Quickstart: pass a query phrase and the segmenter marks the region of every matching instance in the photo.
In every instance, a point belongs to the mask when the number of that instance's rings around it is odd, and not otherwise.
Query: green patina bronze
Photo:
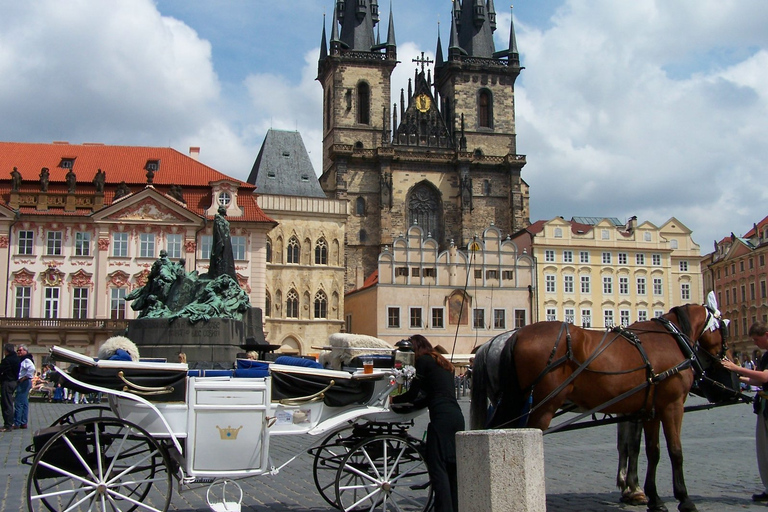
[[[159,259],[153,263],[146,284],[126,296],[126,301],[132,301],[131,308],[139,313],[138,318],[166,318],[171,322],[179,318],[186,318],[192,323],[213,318],[225,318],[241,320],[250,307],[249,295],[240,287],[235,273],[234,260],[230,236],[229,224],[226,218],[225,208],[221,207],[214,218],[213,249],[211,255],[208,273],[200,275],[195,271],[186,273],[184,259],[176,263],[169,261],[166,250],[161,250]]]

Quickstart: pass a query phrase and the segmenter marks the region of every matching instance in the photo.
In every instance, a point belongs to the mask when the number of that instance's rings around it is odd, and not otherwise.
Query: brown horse
[[[498,336],[481,347],[476,353],[473,375],[471,414],[472,428],[507,428],[525,426],[539,428],[546,432],[556,412],[568,401],[589,412],[637,414],[643,416],[648,463],[645,484],[649,512],[667,511],[656,489],[656,470],[660,457],[659,434],[662,425],[672,465],[674,495],[679,502],[679,511],[693,512],[697,509],[688,496],[683,475],[683,462],[680,436],[685,400],[695,380],[709,365],[719,365],[719,360],[728,354],[724,322],[718,321],[716,309],[695,304],[674,308],[660,318],[609,331],[588,330],[561,322],[540,322]],[[487,421],[487,398],[492,402],[493,414]]]

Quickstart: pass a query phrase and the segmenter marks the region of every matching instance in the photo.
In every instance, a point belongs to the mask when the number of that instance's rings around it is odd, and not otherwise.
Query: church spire
[[[390,5],[389,21],[388,28],[387,42],[386,45],[388,47],[396,47],[395,33],[393,13],[392,6]]]
[[[435,68],[443,65],[444,61],[443,51],[441,42],[440,31],[440,24],[438,20],[438,27],[437,44],[435,60]]]
[[[337,0],[336,5],[341,25],[341,31],[340,38],[345,47],[354,51],[371,52],[375,45],[374,27],[378,19],[378,0]]]
[[[339,24],[338,19],[338,12],[336,7],[334,7],[334,10],[332,22],[332,27],[330,43],[330,50],[331,54],[338,54],[341,44],[339,37],[339,33],[338,28]]]
[[[464,0],[461,6],[461,10],[458,29],[459,43],[461,48],[471,57],[492,58],[495,51],[493,39],[493,32],[495,28],[495,10],[490,16],[489,11],[493,6],[492,1],[484,0]]]
[[[327,58],[328,54],[328,50],[326,32],[326,21],[325,19],[326,17],[324,13],[323,18],[323,26],[321,40],[321,44],[319,60],[321,62]]]

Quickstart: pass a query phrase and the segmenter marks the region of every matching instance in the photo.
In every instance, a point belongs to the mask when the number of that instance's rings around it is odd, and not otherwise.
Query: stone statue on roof
[[[121,198],[130,194],[131,192],[125,181],[123,181],[117,186],[114,197],[115,200]]]
[[[22,176],[16,167],[14,167],[12,172],[10,173],[11,177],[11,192],[18,192],[20,188],[22,180]]]
[[[70,194],[74,194],[76,190],[76,175],[72,169],[70,169],[65,178],[66,180],[68,192]]]
[[[40,186],[41,192],[47,192],[49,184],[49,169],[44,166],[41,170],[39,177],[40,179]]]
[[[221,275],[228,275],[237,281],[232,244],[231,245],[230,225],[226,218],[226,207],[220,205],[217,213],[214,217],[213,236],[208,276],[209,275],[212,280]]]
[[[97,193],[103,193],[105,184],[105,173],[99,168],[93,180],[94,185]]]

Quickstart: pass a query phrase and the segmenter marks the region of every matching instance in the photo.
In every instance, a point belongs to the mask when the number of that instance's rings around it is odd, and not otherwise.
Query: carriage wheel
[[[381,435],[363,441],[350,450],[338,470],[336,480],[336,497],[337,507],[346,512],[353,511],[426,511],[431,504],[432,491],[426,464],[418,445],[414,440],[392,435]]]
[[[55,512],[66,511],[125,512],[141,511],[166,512],[169,506],[172,492],[172,477],[169,458],[165,449],[142,428],[121,419],[96,417],[82,420],[65,426],[51,437],[35,455],[27,481],[27,504],[30,512],[45,511]]]
[[[337,509],[335,484],[338,470],[343,460],[349,452],[351,446],[358,441],[350,441],[348,438],[355,426],[347,426],[328,435],[319,446],[311,450],[314,454],[313,467],[313,476],[316,487],[323,499]]]
[[[109,407],[103,406],[86,406],[71,411],[55,420],[50,426],[53,427],[55,426],[68,425],[87,418],[98,417],[114,417],[114,415]]]

